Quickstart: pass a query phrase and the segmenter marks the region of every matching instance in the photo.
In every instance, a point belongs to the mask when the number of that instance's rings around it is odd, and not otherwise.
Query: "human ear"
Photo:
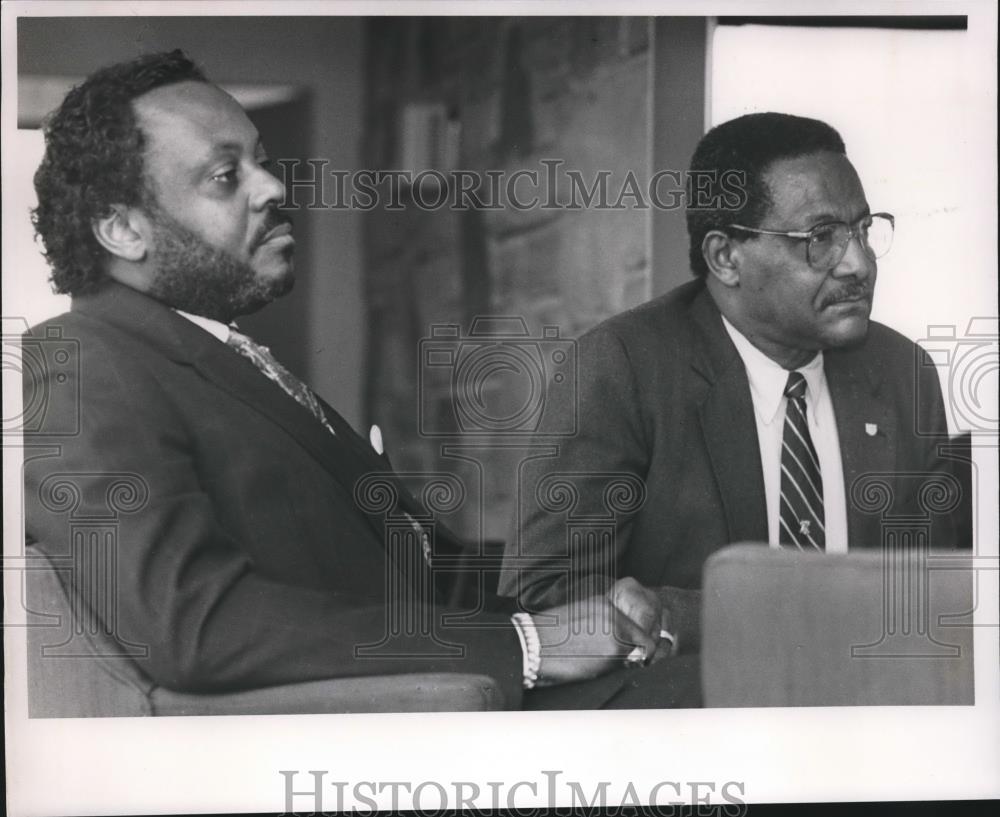
[[[112,255],[127,261],[140,262],[145,258],[148,250],[146,222],[136,209],[120,205],[112,205],[104,216],[92,220],[91,225],[93,233],[98,242]]]
[[[715,277],[722,285],[729,287],[735,287],[739,285],[741,256],[738,245],[731,236],[720,230],[710,230],[702,240],[702,254],[711,275]]]

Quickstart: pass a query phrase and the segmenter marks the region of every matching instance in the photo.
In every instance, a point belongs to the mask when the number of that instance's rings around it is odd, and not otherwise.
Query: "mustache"
[[[267,210],[267,212],[263,223],[255,233],[252,244],[255,247],[259,246],[270,232],[276,228],[285,224],[289,225],[293,224],[291,217],[287,213],[274,209]]]
[[[845,285],[832,292],[828,293],[823,299],[821,303],[822,308],[845,301],[856,300],[860,298],[866,298],[870,300],[873,288],[863,283],[858,282]]]

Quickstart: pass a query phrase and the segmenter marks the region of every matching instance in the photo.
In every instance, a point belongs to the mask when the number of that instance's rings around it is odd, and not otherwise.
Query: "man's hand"
[[[608,592],[608,597],[617,609],[629,618],[653,639],[658,640],[661,629],[669,629],[669,611],[665,611],[661,600],[656,591],[645,587],[632,577],[626,577],[616,582]]]
[[[677,638],[675,653],[692,653],[700,651],[701,625],[701,612],[702,590],[664,586],[656,589],[664,612],[664,620],[671,625],[667,627]]]
[[[637,624],[659,644],[650,661],[657,661],[676,652],[675,645],[669,640],[660,636],[663,630],[675,635],[671,608],[665,604],[658,591],[644,586],[633,578],[629,577],[617,582],[609,592],[609,597],[618,609]]]
[[[651,657],[656,650],[657,640],[645,627],[641,627],[612,603],[618,583],[606,596],[595,595],[533,615],[541,646],[538,684],[542,686],[589,679],[622,665],[625,656],[636,646],[640,647]],[[636,613],[648,619],[648,612],[636,608]]]

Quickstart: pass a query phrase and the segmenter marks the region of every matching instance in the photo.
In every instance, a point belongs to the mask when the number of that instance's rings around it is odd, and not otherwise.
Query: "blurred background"
[[[400,170],[545,171],[544,161],[558,159],[588,182],[607,172],[612,203],[630,172],[644,186],[657,169],[684,171],[705,128],[749,111],[778,110],[821,118],[840,130],[874,209],[897,215],[896,244],[881,264],[874,316],[919,341],[936,325],[931,342],[953,351],[939,372],[948,391],[962,358],[953,349],[996,349],[996,245],[995,80],[977,59],[964,18],[448,17],[282,17],[132,17],[20,18],[17,31],[18,132],[4,147],[4,314],[36,322],[67,307],[47,290],[45,264],[34,248],[26,209],[34,204],[31,177],[44,149],[38,124],[70,86],[100,66],[150,51],[182,48],[249,109],[273,158],[326,160],[324,171]],[[468,492],[449,520],[468,537],[495,540],[506,537],[517,483],[517,464],[533,451],[523,433],[544,412],[530,408],[539,395],[530,368],[548,377],[573,348],[566,342],[602,320],[689,280],[683,210],[643,207],[626,195],[621,208],[433,209],[416,206],[416,192],[404,186],[397,205],[363,209],[312,206],[307,184],[294,190],[299,280],[292,295],[240,323],[337,408],[363,434],[377,422],[397,471],[459,474]],[[481,349],[468,337],[474,317],[486,315],[519,318],[525,335],[505,329],[510,361],[476,375],[483,411],[497,419],[463,435],[455,401],[457,370]],[[974,412],[952,412],[952,430],[960,432],[996,416],[996,365],[974,380]],[[985,334],[967,338],[971,318],[992,317]],[[300,164],[299,181],[313,171]]]

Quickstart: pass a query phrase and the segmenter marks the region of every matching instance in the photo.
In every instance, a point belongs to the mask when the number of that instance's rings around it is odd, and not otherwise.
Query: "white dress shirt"
[[[781,471],[781,457],[787,397],[783,396],[789,372],[758,349],[723,317],[723,323],[743,362],[748,376],[758,435],[767,509],[768,540],[771,547],[779,547]],[[803,375],[807,383],[806,400],[809,430],[819,461],[823,485],[825,528],[825,548],[828,553],[847,553],[847,514],[842,461],[835,416],[823,365],[823,355],[821,351],[806,365],[796,370]]]
[[[188,313],[174,308],[175,312],[211,334],[223,343],[228,343],[230,332],[230,328],[221,322],[201,316]]]

